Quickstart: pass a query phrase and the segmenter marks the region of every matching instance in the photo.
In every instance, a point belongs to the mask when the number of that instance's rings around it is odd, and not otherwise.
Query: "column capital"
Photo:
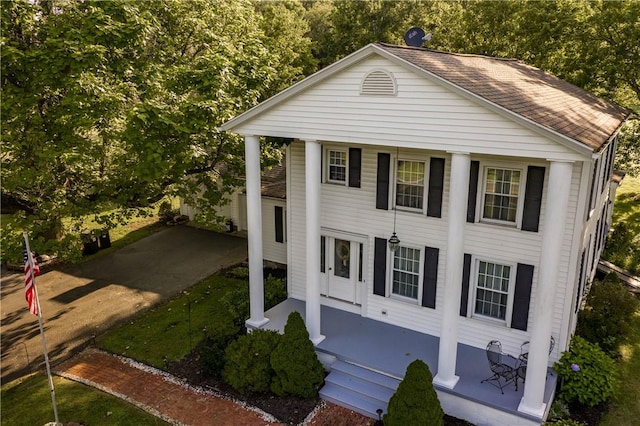
[[[448,150],[446,151],[448,154],[455,155],[470,156],[470,152],[458,151],[452,151]]]

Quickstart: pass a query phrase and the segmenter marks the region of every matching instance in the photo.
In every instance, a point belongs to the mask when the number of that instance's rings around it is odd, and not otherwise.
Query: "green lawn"
[[[609,410],[602,420],[601,425],[606,426],[618,426],[638,424],[640,417],[640,307],[634,317],[629,319],[632,324],[632,331],[626,343],[622,346],[620,351],[622,356],[619,362],[621,378],[621,386],[612,401]],[[636,243],[640,246],[640,178],[634,178],[627,176],[617,191],[613,219],[614,224],[624,222]]]
[[[168,302],[147,311],[123,326],[115,328],[98,338],[97,342],[100,347],[110,352],[122,355],[161,369],[165,369],[165,360],[170,362],[180,360],[205,338],[207,328],[211,329],[214,325],[224,322],[229,313],[220,298],[230,290],[240,286],[247,286],[247,282],[239,279],[229,278],[218,273],[202,281]]]
[[[613,220],[614,225],[620,222],[625,222],[628,228],[636,237],[637,241],[640,241],[640,177],[635,177],[626,176],[622,182],[621,186],[617,189],[614,207]]]
[[[164,421],[116,397],[87,386],[59,377],[54,377],[54,383],[59,419],[64,424],[73,422],[89,426],[109,425],[168,425]],[[41,425],[55,421],[47,378],[41,374],[35,374],[15,381],[2,386],[0,399],[2,404],[1,419],[1,425]]]
[[[619,363],[621,380],[621,385],[611,402],[610,407],[601,422],[601,426],[621,426],[638,424],[640,417],[640,307],[634,317],[629,320],[632,322],[632,331],[626,343],[622,345],[621,350],[622,357]]]

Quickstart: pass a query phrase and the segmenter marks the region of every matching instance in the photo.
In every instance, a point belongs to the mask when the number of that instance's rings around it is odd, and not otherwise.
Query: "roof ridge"
[[[445,54],[454,56],[471,57],[476,57],[486,59],[503,61],[510,62],[516,62],[520,63],[524,65],[531,66],[522,60],[517,58],[507,58],[495,57],[486,55],[469,53],[452,52],[435,49],[432,49],[424,47],[405,46],[382,42],[374,43],[376,44],[391,48],[395,48],[412,50],[425,51],[429,52]]]

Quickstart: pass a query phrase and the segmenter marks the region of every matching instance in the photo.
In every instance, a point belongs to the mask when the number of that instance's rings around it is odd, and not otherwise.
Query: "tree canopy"
[[[49,241],[69,233],[60,220],[117,208],[115,214],[100,219],[107,224],[137,208],[148,206],[168,194],[180,194],[204,211],[220,202],[222,195],[231,189],[242,172],[243,145],[237,137],[216,131],[216,127],[313,71],[316,62],[310,54],[311,42],[305,35],[308,29],[300,3],[256,5],[248,1],[181,0],[132,2],[124,0],[83,2],[70,0],[2,2],[2,195],[22,207],[22,225]]]
[[[22,0],[1,2],[1,29],[2,149],[0,156],[2,198],[20,206],[16,225],[42,237],[40,243],[74,233],[73,225],[63,226],[61,219],[96,214],[106,226],[168,195],[179,195],[209,218],[243,173],[243,142],[236,136],[216,131],[217,126],[315,71],[374,41],[401,44],[405,30],[419,25],[434,36],[426,47],[449,51],[518,58],[628,108],[640,111],[640,2],[623,2],[563,0],[541,2],[510,0],[498,2],[482,1],[332,1],[168,0],[132,1]],[[621,134],[618,166],[638,174],[638,119],[634,119]],[[264,142],[265,162],[278,158],[277,146]],[[3,251],[17,244],[6,239],[11,233],[3,232]]]

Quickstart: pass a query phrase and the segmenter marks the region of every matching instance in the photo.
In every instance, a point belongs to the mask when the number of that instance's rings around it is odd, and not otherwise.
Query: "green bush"
[[[220,299],[226,307],[233,322],[240,326],[244,325],[245,321],[249,318],[250,312],[249,287],[248,282],[230,291]],[[264,297],[265,309],[269,309],[278,304],[287,298],[287,291],[285,281],[268,275],[264,282]]]
[[[593,344],[578,336],[574,336],[569,350],[563,353],[560,360],[553,366],[561,381],[560,398],[568,403],[577,402],[584,405],[593,406],[606,401],[613,395],[618,383],[616,366],[613,360],[602,351],[597,344]]]
[[[243,329],[230,320],[218,323],[216,329],[208,331],[205,339],[203,343],[200,355],[204,373],[209,376],[220,377],[224,368],[225,360],[225,351],[229,344],[235,340]]]
[[[286,281],[282,279],[274,277],[270,275],[265,279],[264,287],[265,299],[265,309],[269,309],[277,305],[286,299],[288,295],[287,290]]]
[[[613,231],[609,235],[601,258],[603,258],[616,265],[624,268],[635,274],[640,273],[640,248],[633,232],[630,232],[625,222],[620,222],[613,227]]]
[[[629,330],[629,319],[634,313],[637,308],[638,302],[636,298],[625,289],[616,275],[612,273],[607,275],[603,281],[595,281],[587,298],[586,307],[580,314],[576,333],[592,343],[596,343],[604,350],[609,353],[615,353],[620,342],[624,340]]]
[[[228,346],[225,353],[225,363],[222,375],[226,382],[239,392],[244,393],[263,393],[269,391],[274,376],[274,372],[271,366],[270,359],[273,351],[279,343],[281,335],[274,331],[257,329],[248,334],[240,337]]]
[[[276,395],[292,395],[307,398],[317,397],[319,385],[324,381],[324,370],[316,355],[314,345],[309,339],[309,335],[301,316],[298,312],[292,312],[288,318],[284,333],[271,357],[271,365],[275,373],[271,388]]]
[[[407,368],[405,376],[389,402],[388,411],[384,418],[384,426],[431,425],[435,426],[444,425],[444,414],[432,383],[433,378],[428,366],[422,360],[414,360]]]
[[[560,419],[560,420],[552,422],[546,422],[545,425],[566,426],[584,426],[584,424],[580,422],[570,419]]]

